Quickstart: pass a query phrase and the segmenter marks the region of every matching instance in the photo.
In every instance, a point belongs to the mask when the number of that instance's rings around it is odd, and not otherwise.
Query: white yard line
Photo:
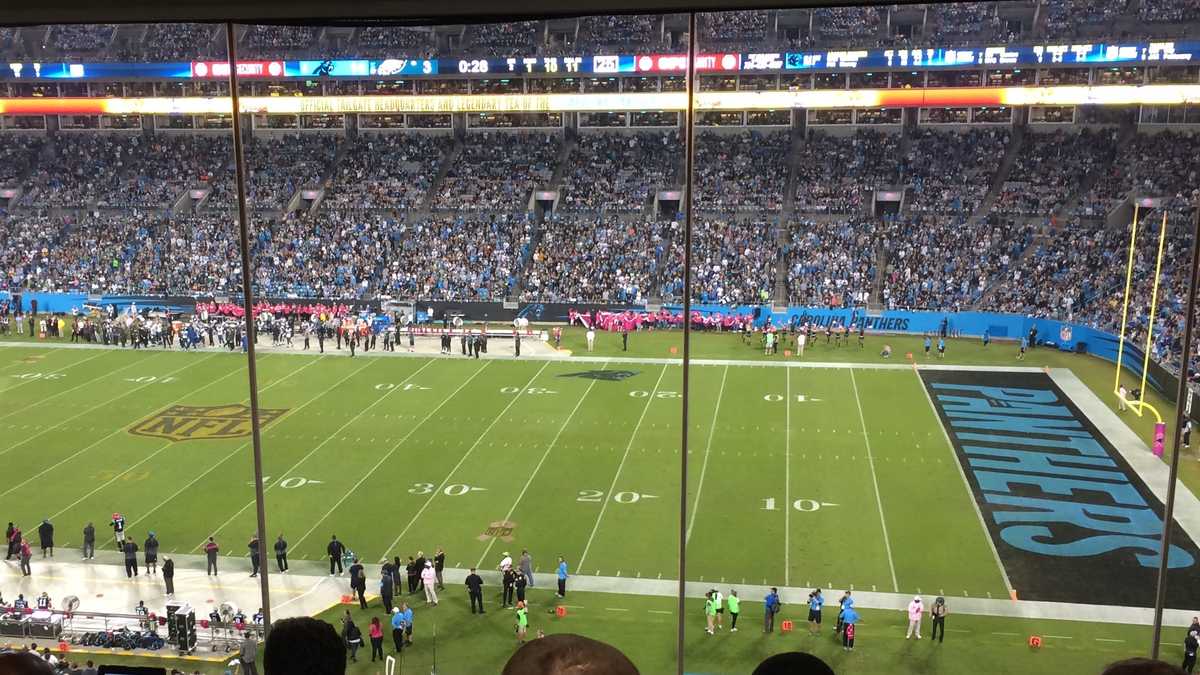
[[[1013,588],[978,503],[975,498],[964,470],[957,456],[957,452],[939,413],[919,373],[914,371],[917,377],[919,387],[925,396],[934,417],[943,433],[943,436],[950,453],[950,462],[958,469],[967,498],[975,512],[984,538],[987,542],[1003,581],[1005,588],[1011,592]]]
[[[101,402],[69,417],[60,420],[55,424],[44,429],[1,451],[1,456],[61,426],[70,421],[109,405],[114,401],[128,396],[156,383],[149,382],[132,388],[122,394],[112,397],[104,397]],[[117,369],[69,389],[13,411],[4,415],[0,415],[0,420],[34,405],[40,405],[51,399],[91,384],[97,379],[118,372],[123,369]],[[195,365],[198,362],[192,362],[169,373],[168,377]]]
[[[298,550],[300,544],[312,534],[317,528],[322,523],[340,507],[350,496],[354,495],[367,479],[376,471],[420,428],[426,423],[482,372],[493,361],[487,361],[479,367],[454,390],[416,424],[412,426],[406,434],[396,442],[390,450],[382,456],[374,466],[367,472],[319,519],[314,523],[312,527],[293,544],[292,548]]]
[[[42,405],[48,401],[70,393],[93,384],[97,381],[107,376],[110,376],[132,367],[145,364],[145,360],[134,361],[127,365],[107,372],[85,381],[68,389],[8,411],[0,416],[0,420],[5,419],[13,415],[33,407]],[[113,399],[109,399],[97,406],[92,407],[75,417],[86,413],[108,404]]]
[[[173,445],[173,440],[158,449],[90,491],[67,507],[54,514],[51,519],[56,519],[93,495],[101,491],[138,467],[156,457],[162,452]],[[80,455],[105,440],[125,430],[123,425],[77,452],[18,485],[11,487],[8,492],[16,490],[32,481]],[[177,404],[198,392],[208,388],[239,372],[235,370],[196,389],[192,389],[182,396],[169,403],[166,407]],[[189,365],[171,372],[179,372],[194,364]]]
[[[715,409],[713,414],[703,460],[696,494],[693,504],[685,537],[685,544],[689,541],[692,533],[706,475],[707,466],[724,391],[729,367],[727,364],[724,369]],[[683,448],[682,452],[687,452],[687,448]],[[685,491],[687,486],[682,486]]]
[[[78,361],[72,362],[52,370],[44,371],[48,374],[59,374],[70,368],[77,366],[105,355],[103,352]],[[39,381],[42,378],[32,378],[30,379],[18,379],[17,384],[0,390],[0,396],[6,395],[24,385]],[[40,364],[24,364],[18,361],[2,367],[0,370],[5,370],[11,367],[23,365],[29,368],[38,366]],[[83,383],[91,382],[111,373],[103,373]],[[28,404],[25,408],[37,405],[41,400]],[[13,413],[6,413],[3,417],[11,415]]]
[[[353,423],[388,397],[393,392],[402,389],[401,385],[406,383],[435,361],[430,360],[406,377],[403,381],[370,404],[362,409],[350,419],[323,440],[303,457],[279,475],[285,479],[301,465]],[[245,505],[213,532],[213,537],[230,524],[246,510],[255,504],[255,499],[251,499]],[[263,491],[264,495],[273,486],[279,484],[278,481],[265,486]],[[365,362],[354,374],[361,372],[369,366],[371,362]],[[198,550],[207,542],[207,538],[196,546],[191,550]]]
[[[527,492],[530,486],[559,440],[561,436],[587,397],[598,380],[593,377],[577,403],[560,427],[535,467],[528,477],[522,489],[511,507],[504,517],[503,521],[510,521],[518,506]],[[481,569],[496,540],[493,536],[488,543],[476,566]],[[603,368],[608,368],[606,363]]]
[[[889,538],[873,456],[862,406],[853,369],[849,369],[862,429],[863,437],[873,484],[888,562],[893,584],[893,591],[899,592],[892,551]],[[785,503],[785,508],[789,507]]]
[[[1,493],[0,497],[4,497],[81,455],[97,445],[110,438],[126,430],[123,425],[115,430],[99,438],[71,455]],[[183,396],[166,405],[174,405],[184,400],[189,396],[236,373],[236,370],[195,390],[191,390]],[[12,446],[0,453],[1,455],[42,434],[36,434],[19,443]],[[130,393],[152,385],[148,383],[132,389]],[[171,372],[171,374],[177,373],[195,364],[193,363]],[[75,417],[64,420],[46,430],[53,429]],[[114,399],[107,399],[103,405],[111,403]]]
[[[649,394],[642,412],[632,432],[612,482],[602,502],[600,512],[589,536],[588,540],[576,566],[576,570],[581,569],[600,526],[608,504],[640,428],[664,376],[668,366],[664,365],[659,377]]]
[[[127,524],[127,529],[131,529],[154,513],[163,506],[174,502],[177,497],[185,492],[206,476],[230,459],[250,446],[250,442],[242,444],[203,472],[198,475],[165,500],[159,500],[154,507],[136,519]],[[286,376],[261,388],[260,392],[265,391],[301,372],[312,365],[317,363],[322,359],[314,359],[300,368],[292,371]],[[293,415],[312,403],[320,399],[328,390],[324,390],[295,409],[290,411]],[[354,375],[356,370],[332,386],[331,389],[337,386]]]
[[[785,516],[784,559],[785,564],[784,585],[788,586],[790,582],[790,514],[791,510],[790,487],[790,412],[791,406],[790,383],[790,370],[786,370],[785,375],[786,380],[785,387],[785,486],[784,512]]]
[[[493,428],[521,398],[551,362],[547,360],[514,397],[477,437],[474,442],[450,471],[421,507],[417,511],[391,544],[384,551],[382,557],[385,562],[388,555],[417,521],[432,502],[445,488],[458,470],[462,466]]]

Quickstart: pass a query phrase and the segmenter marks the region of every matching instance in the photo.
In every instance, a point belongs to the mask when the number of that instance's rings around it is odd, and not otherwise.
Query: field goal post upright
[[[1147,409],[1155,417],[1155,431],[1152,446],[1154,454],[1161,456],[1164,447],[1165,425],[1160,414],[1155,407],[1146,401],[1146,385],[1148,378],[1150,356],[1153,350],[1154,330],[1156,324],[1159,292],[1168,219],[1168,213],[1164,208],[1158,235],[1153,284],[1150,296],[1149,310],[1146,317],[1146,334],[1142,358],[1140,383],[1136,400],[1124,400],[1130,410],[1141,418]],[[1139,221],[1139,204],[1135,202],[1133,218],[1130,227],[1130,237],[1127,259],[1125,287],[1122,299],[1122,309],[1114,384],[1114,394],[1121,398],[1121,381],[1128,322],[1128,311],[1132,296],[1132,282]]]

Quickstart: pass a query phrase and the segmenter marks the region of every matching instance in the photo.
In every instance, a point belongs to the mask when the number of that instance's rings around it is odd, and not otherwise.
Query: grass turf
[[[574,573],[673,578],[677,575],[681,367],[676,366],[441,359],[340,359],[268,354],[258,360],[262,407],[289,410],[263,430],[269,529],[287,534],[295,558],[319,559],[332,532],[369,560],[446,546],[450,566],[492,566],[504,549],[530,548],[543,571],[564,554]],[[694,367],[690,438],[688,570],[690,580],[825,586],[1003,597],[1007,594],[937,421],[912,371],[758,369],[748,365]],[[87,519],[102,525],[114,509],[126,513],[135,538],[154,528],[167,551],[192,552],[214,531],[228,553],[240,555],[255,524],[248,439],[171,441],[128,434],[128,427],[170,405],[221,405],[245,401],[245,361],[239,355],[8,348],[0,351],[0,424],[12,440],[1,452],[8,479],[0,490],[0,511],[28,527],[50,515],[66,547]],[[609,609],[580,617],[579,632],[614,641],[655,673],[673,663],[674,620],[672,599],[597,594],[593,606],[646,607],[637,621]],[[721,649],[697,630],[688,633],[689,671],[740,671],[778,647],[752,638]],[[1140,628],[1078,624],[1080,642],[1062,646],[1062,654],[1103,663],[1106,646],[1146,644],[1149,632]],[[1042,349],[1031,352],[1024,365],[1070,367],[1107,401],[1113,366],[1092,358]],[[892,343],[898,362],[908,350],[919,355],[919,337],[868,337],[867,348],[814,345],[805,360],[877,362],[880,343]],[[1012,345],[951,340],[947,364],[1015,364]],[[770,359],[735,336],[697,334],[693,358]],[[632,356],[679,356],[680,334],[663,332],[631,335]],[[1027,656],[1007,639],[992,641],[1026,672],[1038,672],[1051,648]],[[839,672],[874,672],[869,653],[895,660],[897,650],[857,650]],[[961,616],[964,625],[996,623],[994,632],[1025,634],[1027,621]],[[620,368],[637,374],[613,381],[568,376],[585,371]],[[514,525],[511,543],[480,536],[501,520]],[[954,672],[955,660],[922,655],[927,672]],[[620,338],[602,334],[597,355],[620,355]],[[568,330],[563,345],[582,353],[582,333]],[[1197,463],[1185,461],[1181,477],[1195,490]],[[1130,417],[1125,420],[1145,439],[1152,422]],[[499,636],[490,657],[498,665],[507,656]],[[448,652],[459,643],[447,625]],[[1165,416],[1174,412],[1160,400],[1154,401]]]
[[[1142,654],[1151,637],[1149,628],[1097,623],[950,615],[945,644],[931,643],[926,622],[922,641],[905,641],[906,619],[898,612],[863,610],[854,652],[846,653],[832,635],[833,611],[827,610],[821,635],[809,637],[803,608],[788,605],[777,618],[793,618],[797,628],[791,633],[763,634],[759,600],[746,598],[736,634],[726,629],[711,637],[704,634],[701,601],[689,601],[684,654],[685,672],[700,674],[748,673],[763,658],[782,651],[807,651],[824,658],[841,675],[876,673],[918,674],[971,672],[980,669],[1002,675],[1052,675],[1060,673],[1097,673],[1109,662]],[[532,590],[529,636],[532,640],[539,628],[550,634],[567,632],[583,634],[619,646],[646,675],[676,671],[674,599],[590,593],[570,593],[568,614],[561,619],[549,613],[554,601],[548,591]],[[496,588],[485,589],[486,615],[471,616],[464,592],[448,588],[436,609],[414,608],[414,644],[404,651],[397,673],[427,673],[433,670],[449,675],[499,672],[516,648],[513,610],[499,610]],[[189,673],[198,670],[206,675],[224,673],[221,663],[121,655],[77,655],[73,658],[91,658],[98,663],[176,667]],[[346,608],[365,635],[371,617],[385,618],[376,601],[366,611],[354,606],[332,608],[318,616],[339,629]],[[380,662],[371,663],[369,643],[358,652],[358,662],[347,665],[351,675],[375,675],[384,671]],[[1165,658],[1176,662],[1184,629],[1171,627],[1164,632]],[[1043,647],[1033,650],[1026,643],[1029,634],[1044,637]],[[384,654],[394,655],[389,631],[385,627]]]

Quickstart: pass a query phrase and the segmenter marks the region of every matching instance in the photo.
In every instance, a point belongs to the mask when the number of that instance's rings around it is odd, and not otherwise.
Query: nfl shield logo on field
[[[194,440],[216,440],[246,437],[251,434],[251,422],[250,407],[239,404],[218,406],[172,406],[139,422],[129,429],[130,434],[168,439],[173,441]],[[265,427],[285,413],[287,409],[271,409],[259,408],[260,427]]]

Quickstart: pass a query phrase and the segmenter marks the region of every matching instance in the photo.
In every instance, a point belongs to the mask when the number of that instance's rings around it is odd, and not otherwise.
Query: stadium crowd
[[[1095,130],[1086,129],[1076,132],[1061,130],[1050,133],[1027,133],[1008,179],[1002,188],[993,207],[994,211],[1004,214],[1032,216],[1049,216],[1066,203],[1091,171],[1111,166],[1117,149],[1117,130],[1110,128]]]
[[[696,210],[723,213],[746,212],[762,212],[777,213],[782,210],[787,177],[790,140],[787,132],[781,131],[766,132],[754,130],[735,133],[702,132],[698,137],[695,158],[695,206]]]
[[[866,305],[876,277],[876,269],[880,248],[876,235],[881,225],[876,219],[860,217],[844,217],[822,220],[803,220],[789,225],[789,241],[782,251],[787,271],[789,304],[834,307],[853,307]]]
[[[671,244],[680,234],[680,224],[676,222],[646,222],[635,219],[624,220],[582,215],[558,217],[542,224],[542,237],[532,255],[530,268],[524,280],[521,299],[555,302],[645,302],[661,270]]]
[[[547,184],[551,179],[561,144],[561,135],[535,132],[518,133],[476,132],[472,134],[446,175],[433,199],[432,208],[440,210],[511,212],[524,210],[535,188]]]
[[[964,132],[941,132],[929,129],[920,129],[912,133],[909,150],[900,171],[911,188],[907,197],[911,211],[922,213],[973,213],[980,205],[990,187],[996,158],[1002,157],[1009,142],[1009,132],[999,129],[975,129]],[[939,161],[928,161],[935,156]]]
[[[965,309],[979,301],[991,283],[1006,272],[1022,254],[1032,240],[1034,225],[989,221],[972,224],[958,216],[950,217],[928,214],[909,218],[896,218],[885,222],[880,232],[887,255],[882,298],[884,306],[895,309]]]
[[[415,134],[393,134],[361,135],[349,144],[324,201],[331,207],[341,209],[410,209],[418,207],[422,203],[430,189],[443,156],[453,147],[453,138],[446,134]]]
[[[803,213],[861,213],[864,199],[869,199],[869,191],[879,187],[894,186],[899,179],[900,153],[900,138],[898,134],[891,134],[870,130],[860,130],[851,135],[835,135],[812,130],[798,152],[798,160],[795,165],[796,211]]]
[[[564,170],[562,195],[558,208],[566,213],[578,211],[632,213],[646,209],[653,191],[673,183],[678,168],[681,152],[678,134],[675,130],[629,134],[584,134],[579,137]]]

